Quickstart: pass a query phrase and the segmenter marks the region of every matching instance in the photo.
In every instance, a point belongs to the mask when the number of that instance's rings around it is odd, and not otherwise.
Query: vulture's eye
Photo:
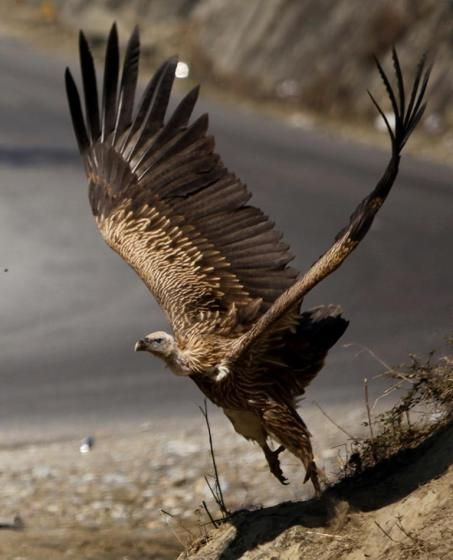
[[[155,342],[158,344],[162,343],[163,339],[161,338],[155,338],[154,341]]]

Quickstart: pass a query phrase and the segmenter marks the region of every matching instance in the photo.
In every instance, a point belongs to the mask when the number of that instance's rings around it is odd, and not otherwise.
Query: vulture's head
[[[176,343],[173,336],[167,333],[158,331],[158,332],[150,333],[140,340],[135,345],[135,351],[146,351],[165,359],[173,356],[176,350]]]

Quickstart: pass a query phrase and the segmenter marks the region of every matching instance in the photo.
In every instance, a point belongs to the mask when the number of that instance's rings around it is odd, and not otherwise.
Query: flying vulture
[[[387,127],[391,143],[390,161],[375,189],[359,204],[328,250],[302,275],[288,265],[292,257],[273,224],[259,209],[249,204],[250,194],[244,184],[223,165],[208,130],[208,115],[190,121],[200,88],[194,87],[179,103],[171,116],[165,118],[178,61],[175,57],[164,62],[149,81],[139,102],[135,103],[139,55],[139,32],[135,29],[128,42],[120,77],[118,33],[114,24],[107,40],[102,95],[100,104],[93,56],[82,31],[79,40],[84,109],[72,74],[66,69],[66,86],[73,126],[89,183],[89,202],[102,238],[138,273],[167,315],[174,334],[159,332],[148,334],[134,347],[160,357],[176,375],[189,376],[209,399],[222,408],[238,433],[261,445],[270,469],[280,482],[287,483],[277,457],[284,448],[301,460],[317,494],[321,489],[307,427],[296,410],[296,403],[322,366],[326,355],[348,326],[338,306],[323,306],[301,313],[302,298],[324,278],[338,268],[366,234],[396,179],[402,149],[426,109],[423,100],[429,76],[422,58],[408,97],[406,92],[397,53],[392,51],[396,86],[394,90],[379,61],[375,61],[392,106],[394,126],[369,94]],[[268,440],[278,441],[279,447],[272,451]]]

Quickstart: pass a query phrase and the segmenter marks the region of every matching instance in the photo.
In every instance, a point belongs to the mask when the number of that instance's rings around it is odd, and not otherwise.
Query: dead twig
[[[370,433],[370,439],[373,455],[375,460],[377,460],[377,456],[374,441],[375,441],[370,408],[369,402],[368,385],[368,379],[364,377],[364,391],[366,408],[368,421],[368,425]]]
[[[341,426],[332,419],[323,409],[319,404],[319,403],[315,401],[311,401],[321,412],[330,422],[351,439],[354,443],[358,443],[359,440]]]
[[[205,476],[205,480],[210,490],[212,495],[220,510],[223,518],[227,517],[231,514],[226,507],[222,490],[216,462],[211,429],[208,415],[207,404],[207,400],[204,398],[204,406],[199,408],[205,420],[207,428],[208,434],[210,451],[214,475],[215,484],[213,489]]]
[[[392,538],[388,531],[386,531],[375,519],[374,522],[376,525],[382,532],[386,537],[394,543],[399,544],[399,542]]]
[[[327,537],[328,537],[339,540],[353,540],[351,537],[338,535],[334,534],[319,532],[315,531],[305,530],[304,533],[312,535]]]
[[[415,536],[402,525],[402,517],[401,515],[397,515],[395,524],[398,529],[409,539],[415,544],[419,546],[423,546],[426,544],[421,539]]]
[[[186,527],[181,522],[177,517],[163,509],[160,509],[160,512],[166,516],[166,523],[172,533],[180,545],[185,549],[187,546],[187,542],[185,543],[180,537],[174,527],[171,526],[168,517],[177,521],[179,527],[180,527],[188,534],[190,538],[189,542],[194,540],[194,534]]]
[[[384,368],[389,371],[394,371],[392,367],[387,363],[368,347],[357,343],[350,343],[342,345],[345,348],[356,347],[360,349],[355,355],[356,358],[361,354],[365,352],[367,353]]]
[[[209,518],[211,523],[214,527],[214,528],[218,528],[219,525],[213,517],[208,508],[205,501],[203,499],[202,504],[204,509],[206,513]],[[206,476],[205,479],[207,482]]]
[[[380,400],[387,397],[396,391],[401,388],[401,387],[405,382],[405,380],[401,380],[386,389],[385,389],[381,395],[376,398],[371,408],[374,411],[376,407]],[[385,372],[384,374],[377,376],[373,377],[375,379],[382,376],[386,376],[389,372]]]

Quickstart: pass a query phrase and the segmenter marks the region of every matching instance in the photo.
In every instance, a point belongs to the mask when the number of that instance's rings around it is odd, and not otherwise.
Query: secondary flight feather
[[[286,482],[277,459],[284,447],[301,459],[317,492],[320,488],[308,430],[295,409],[296,401],[322,366],[326,354],[348,326],[337,306],[325,306],[301,313],[299,308],[306,293],[342,263],[363,238],[396,179],[401,151],[425,110],[424,96],[430,72],[421,60],[408,100],[398,57],[393,51],[396,93],[380,64],[376,63],[391,102],[396,124],[393,129],[378,104],[370,97],[387,125],[392,149],[389,163],[378,185],[360,204],[330,247],[302,277],[289,264],[292,258],[279,232],[261,211],[249,203],[250,194],[244,184],[226,168],[214,150],[214,139],[208,133],[208,115],[190,121],[199,94],[196,86],[180,102],[170,117],[166,116],[177,63],[176,57],[163,62],[146,86],[139,102],[135,102],[138,76],[139,34],[136,28],[128,41],[121,72],[117,29],[114,24],[107,41],[101,100],[93,58],[84,33],[80,33],[79,44],[84,109],[77,87],[69,69],[66,73],[66,88],[73,125],[89,184],[89,202],[100,232],[106,242],[137,272],[166,313],[174,334],[152,333],[137,343],[136,349],[148,351],[164,360],[177,375],[189,375],[212,401],[222,407],[238,432],[261,445],[272,473],[282,482]],[[282,444],[275,452],[268,445],[270,438]]]

